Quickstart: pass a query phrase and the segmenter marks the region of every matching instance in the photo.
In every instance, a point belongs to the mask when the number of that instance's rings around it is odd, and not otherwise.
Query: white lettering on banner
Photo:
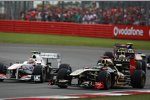
[[[137,36],[143,36],[144,35],[144,31],[141,29],[135,29],[132,27],[130,28],[126,27],[125,29],[121,28],[119,28],[115,26],[114,29],[114,36],[120,35],[124,35]],[[149,34],[150,36],[150,32],[149,30]]]
[[[150,35],[150,28],[149,30],[149,37]]]

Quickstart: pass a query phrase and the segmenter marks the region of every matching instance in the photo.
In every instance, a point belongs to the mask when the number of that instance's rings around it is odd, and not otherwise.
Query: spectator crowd
[[[146,25],[146,19],[147,21],[149,17],[150,19],[150,15],[146,15],[149,14],[150,14],[150,12],[147,13],[145,9],[141,7],[130,7],[122,8],[124,7],[113,8],[115,7],[109,8],[88,8],[73,7],[63,8],[62,10],[62,7],[55,6],[42,10],[36,9],[32,9],[26,12],[22,12],[20,16],[20,18],[23,20],[38,21],[42,21],[59,22],[71,22],[87,24],[120,24],[137,25]]]

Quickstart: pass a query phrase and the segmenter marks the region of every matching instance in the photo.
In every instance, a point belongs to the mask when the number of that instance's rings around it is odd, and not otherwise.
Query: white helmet
[[[29,64],[35,64],[35,60],[33,58],[29,58],[28,63]]]

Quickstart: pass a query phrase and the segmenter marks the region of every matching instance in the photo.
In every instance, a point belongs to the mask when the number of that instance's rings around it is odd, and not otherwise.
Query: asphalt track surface
[[[62,57],[62,61],[63,63],[67,63],[71,65],[73,70],[74,70],[85,67],[90,67],[95,66],[98,58],[106,51],[112,51],[112,48],[89,47],[85,47],[69,46],[61,46],[41,45],[21,44],[0,44],[0,62],[4,62],[8,67],[10,63],[18,62],[27,60],[30,56],[30,51],[36,50],[37,51],[59,53],[61,53]],[[112,91],[133,90],[137,90],[130,87],[125,87],[107,90],[86,89],[85,89],[77,87],[69,87],[66,89],[61,89],[56,86],[49,86],[47,82],[40,84],[42,83],[37,84],[29,82],[22,82],[11,80],[5,80],[4,82],[0,82],[0,98],[5,98],[20,97],[39,96],[43,96],[60,95],[88,93],[92,93]],[[146,85],[144,89],[150,89],[150,70],[147,70],[147,80]],[[149,50],[136,50],[139,52],[143,52],[148,55],[150,52]]]

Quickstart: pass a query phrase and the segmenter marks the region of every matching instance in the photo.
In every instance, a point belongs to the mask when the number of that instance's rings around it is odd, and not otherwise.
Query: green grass
[[[113,39],[96,38],[83,37],[67,36],[51,35],[34,34],[29,34],[25,33],[27,34],[11,33],[6,33],[0,32],[0,43],[17,43],[34,44],[45,44],[56,45],[60,45],[77,46],[87,46],[104,47],[111,47],[116,43],[125,43],[130,42],[134,43],[134,47],[140,49],[149,49],[150,51],[150,41],[143,41],[129,40]]]
[[[68,99],[71,100],[150,100],[150,94],[146,94],[142,95],[135,95],[121,96],[117,96],[103,97],[94,98],[90,98],[86,99],[88,98],[82,99]]]

